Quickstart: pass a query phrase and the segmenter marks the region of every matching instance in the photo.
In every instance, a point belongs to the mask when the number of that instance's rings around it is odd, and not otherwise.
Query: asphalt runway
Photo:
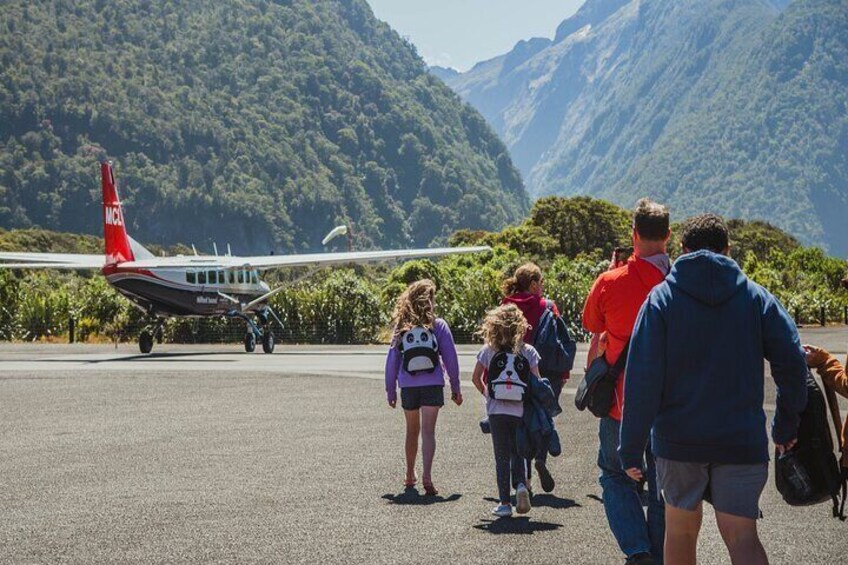
[[[611,564],[624,563],[606,524],[596,476],[597,422],[590,414],[576,412],[569,396],[581,375],[575,373],[563,399],[565,413],[557,420],[565,452],[549,464],[559,484],[552,495],[537,494],[529,517],[495,520],[489,514],[496,492],[490,438],[481,434],[477,422],[483,415],[483,403],[468,382],[476,347],[460,348],[466,402],[459,408],[451,404],[440,413],[434,480],[442,495],[433,499],[403,492],[403,419],[400,411],[387,408],[382,381],[385,347],[279,346],[276,355],[244,354],[235,346],[158,346],[153,356],[139,356],[134,346],[3,345],[0,353],[0,563],[442,563]],[[829,505],[793,509],[783,503],[770,481],[762,501],[761,533],[772,563],[839,564],[848,553],[848,525],[831,518]],[[699,550],[701,564],[729,563],[708,509]],[[804,340],[823,345],[845,358],[847,328],[803,330]],[[774,402],[771,386],[765,403]]]

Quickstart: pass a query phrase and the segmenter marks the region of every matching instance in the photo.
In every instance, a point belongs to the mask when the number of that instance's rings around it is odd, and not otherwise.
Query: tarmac
[[[573,392],[582,374],[575,370],[561,400],[565,410],[557,424],[564,446],[564,455],[549,462],[558,486],[552,494],[536,493],[528,516],[498,520],[490,515],[496,489],[490,438],[481,434],[477,422],[484,415],[482,400],[469,383],[476,347],[460,346],[465,402],[460,408],[450,403],[439,415],[434,480],[441,494],[433,499],[403,490],[403,416],[387,407],[382,379],[385,346],[279,346],[275,355],[246,354],[237,346],[159,345],[150,356],[138,355],[136,346],[2,344],[0,356],[0,563],[425,563],[619,564],[624,562],[606,523],[597,476],[597,420],[573,407]],[[840,564],[848,553],[848,525],[831,517],[829,504],[800,508],[788,507],[776,491],[771,479],[762,498],[761,535],[773,564]],[[730,563],[707,505],[698,559],[703,564]],[[801,330],[803,340],[825,346],[845,359],[848,327]],[[773,410],[773,387],[767,378],[766,410]],[[581,345],[578,366],[586,356]]]

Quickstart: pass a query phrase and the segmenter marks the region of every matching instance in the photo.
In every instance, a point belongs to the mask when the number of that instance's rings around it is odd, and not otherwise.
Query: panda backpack
[[[500,351],[492,358],[487,372],[489,397],[496,400],[513,401],[524,401],[528,386],[530,377],[530,364],[523,355]]]
[[[398,339],[398,347],[402,355],[402,368],[409,374],[428,372],[435,370],[439,363],[438,350],[438,343],[432,330],[425,327],[418,326],[401,333]]]

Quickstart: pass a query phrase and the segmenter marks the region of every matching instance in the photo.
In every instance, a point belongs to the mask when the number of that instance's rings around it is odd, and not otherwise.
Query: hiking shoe
[[[492,514],[501,517],[511,517],[513,513],[512,506],[509,504],[501,504],[492,510]]]
[[[516,491],[516,510],[518,514],[525,514],[529,512],[531,508],[530,497],[529,491],[527,489],[523,484],[520,484]]]
[[[648,553],[640,553],[634,555],[627,559],[625,565],[654,565],[655,561],[653,557]]]
[[[546,465],[545,461],[540,460],[536,460],[535,465],[539,478],[541,486],[545,493],[549,493],[553,491],[555,487],[555,482]]]

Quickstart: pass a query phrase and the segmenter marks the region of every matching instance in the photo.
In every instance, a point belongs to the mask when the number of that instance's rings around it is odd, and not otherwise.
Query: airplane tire
[[[142,354],[148,354],[152,351],[154,343],[153,336],[146,330],[141,332],[139,336],[139,348]]]
[[[244,339],[244,346],[246,352],[251,353],[255,351],[256,345],[256,337],[253,332],[246,332]]]
[[[264,332],[262,340],[262,346],[264,353],[269,354],[273,353],[275,346],[275,340],[273,332],[269,329]]]

